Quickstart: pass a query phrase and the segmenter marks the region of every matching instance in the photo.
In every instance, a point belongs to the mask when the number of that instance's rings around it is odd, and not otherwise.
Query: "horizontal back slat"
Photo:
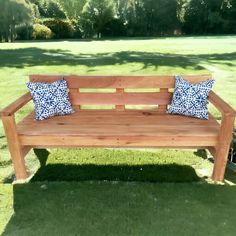
[[[51,82],[55,81],[64,77],[68,84],[68,88],[174,88],[175,84],[175,76],[159,76],[161,75],[153,76],[90,76],[68,75],[64,76],[58,75],[30,75],[30,82]],[[210,75],[187,75],[182,77],[192,83],[196,83],[198,82],[205,81],[213,77]]]
[[[80,93],[76,94],[72,93],[74,94],[70,94],[70,97],[72,104],[77,105],[91,105],[95,104],[102,105],[157,105],[157,104],[161,105],[165,105],[170,103],[172,97],[172,93]]]
[[[84,105],[115,105],[115,109],[122,111],[126,109],[125,105],[158,105],[158,111],[165,113],[167,109],[167,105],[171,103],[172,95],[169,90],[175,87],[175,76],[162,76],[158,75],[146,76],[91,76],[69,75],[64,76],[60,75],[30,75],[30,82],[41,82],[50,83],[63,78],[67,81],[70,92],[70,99],[72,104],[77,106]],[[211,75],[191,75],[189,76],[183,76],[183,78],[193,83],[204,81],[212,78]],[[160,89],[160,92],[144,92],[136,91],[136,89],[151,89]],[[103,92],[99,93],[96,89],[115,89],[115,92]],[[95,89],[95,92],[81,92],[81,89]],[[124,89],[132,89],[132,92],[128,92]]]

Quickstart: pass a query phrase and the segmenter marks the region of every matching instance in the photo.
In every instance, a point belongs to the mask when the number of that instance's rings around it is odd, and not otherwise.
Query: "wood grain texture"
[[[216,92],[211,91],[209,95],[209,101],[221,112],[222,116],[221,122],[221,126],[217,143],[216,147],[212,147],[208,150],[213,154],[214,158],[214,166],[212,175],[212,179],[215,181],[223,181],[226,167],[228,159],[228,155],[231,142],[232,138],[232,133],[233,131],[236,112],[234,109],[215,93]]]
[[[57,141],[61,146],[64,141],[64,146],[68,145],[85,146],[113,146],[119,147],[120,146],[135,147],[140,146],[141,147],[186,146],[212,146],[216,145],[220,126],[212,116],[209,120],[201,120],[193,118],[181,116],[175,116],[167,114],[161,114],[157,111],[150,112],[140,111],[127,111],[123,112],[115,111],[86,111],[82,110],[69,116],[59,117],[42,121],[36,121],[32,119],[33,115],[32,113],[20,123],[17,128],[22,144],[27,145],[42,145],[46,144],[55,146]],[[48,139],[42,137],[48,137]]]
[[[214,155],[215,157],[216,151],[215,147],[206,147],[207,150],[208,148],[208,150],[214,158]]]
[[[209,113],[209,120],[204,120],[177,115],[159,114],[158,111],[128,110],[122,113],[114,110],[82,110],[72,114],[68,116],[57,116],[50,119],[45,120],[41,121],[35,121],[34,118],[35,114],[33,112],[30,114],[23,120],[19,123],[18,127],[32,125],[37,126],[54,125],[52,124],[59,125],[72,124],[89,125],[98,124],[96,125],[105,124],[111,124],[116,125],[121,124],[131,124],[134,122],[138,125],[145,124],[149,125],[156,124],[160,125],[167,124],[170,126],[176,126],[183,123],[190,126],[199,126],[197,125],[206,126],[215,126],[219,125],[215,118]]]
[[[31,100],[32,98],[29,92],[25,94],[9,105],[1,111],[0,110],[0,115],[1,117],[6,116],[10,116],[14,114],[15,112],[21,108]]]
[[[162,113],[166,113],[168,108],[168,104],[170,104],[172,99],[172,95],[171,98],[168,102],[169,103],[164,104],[158,103],[159,104],[158,109],[158,111]],[[169,94],[168,89],[164,88],[161,88],[160,91],[159,95],[160,94]]]
[[[28,175],[25,164],[24,157],[29,150],[29,148],[23,148],[20,142],[18,135],[16,131],[16,125],[15,121],[14,116],[4,116],[6,117],[2,117],[3,124],[8,144],[8,146],[11,156],[17,180],[24,179],[28,177]]]
[[[145,76],[93,76],[71,75],[30,75],[30,82],[48,82],[50,83],[55,81],[64,77],[68,84],[69,88],[174,88],[175,84],[175,77],[166,75]],[[195,83],[211,79],[213,77],[210,75],[187,75],[182,77],[192,83]]]
[[[215,148],[214,162],[214,166],[212,175],[212,179],[215,181],[223,181],[224,177],[225,169],[227,164],[228,158],[228,154],[232,138],[232,133],[234,125],[235,117],[224,115],[223,115],[218,139],[217,144]]]
[[[77,97],[79,92],[79,89],[75,89],[77,88],[73,89],[70,89],[69,92],[69,98],[72,105],[76,105],[77,110],[78,110],[82,107],[79,105],[77,105],[72,102],[73,101],[73,97]]]
[[[116,107],[115,105],[117,111],[124,111],[125,109],[125,104],[122,104],[122,106],[119,102],[117,105],[116,103]],[[117,94],[124,94],[124,89],[122,88],[117,88],[116,91]]]
[[[187,138],[180,136],[172,136],[170,135],[165,137],[154,135],[156,136],[134,135],[127,136],[107,135],[98,135],[76,136],[56,135],[30,136],[20,135],[20,141],[26,145],[30,145],[34,147],[96,147],[110,147],[119,148],[123,147],[154,148],[161,148],[165,147],[174,148],[180,148],[183,146],[188,146],[189,148],[199,146],[215,145],[216,141],[215,137],[201,137],[201,138],[193,136]]]
[[[236,113],[235,109],[234,109],[221,98],[213,91],[211,91],[209,95],[209,101],[224,115],[228,115],[226,116],[230,115],[235,117]]]
[[[71,97],[71,103],[75,105],[155,105],[157,104],[164,105],[171,103],[172,93],[78,93],[76,94],[71,94],[70,99]]]

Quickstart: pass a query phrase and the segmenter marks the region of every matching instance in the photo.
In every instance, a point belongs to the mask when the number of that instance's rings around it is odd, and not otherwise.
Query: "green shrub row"
[[[26,24],[18,26],[16,30],[17,34],[17,39],[22,40],[34,39],[38,40],[49,39],[60,39],[77,38],[81,38],[82,36],[80,28],[78,26],[78,22],[75,20],[59,19],[51,18],[47,18],[49,19],[38,20],[38,22],[32,25],[28,25]]]

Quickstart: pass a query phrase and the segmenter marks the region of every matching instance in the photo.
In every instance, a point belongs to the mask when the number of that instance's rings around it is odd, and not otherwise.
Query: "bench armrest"
[[[210,91],[209,97],[209,101],[220,111],[222,115],[227,116],[231,116],[235,117],[236,115],[236,111],[227,103],[214,92],[212,91]]]
[[[15,101],[6,107],[1,111],[0,112],[0,117],[9,116],[13,115],[13,114],[21,108],[31,100],[32,98],[29,92],[27,92],[27,93],[23,95]]]

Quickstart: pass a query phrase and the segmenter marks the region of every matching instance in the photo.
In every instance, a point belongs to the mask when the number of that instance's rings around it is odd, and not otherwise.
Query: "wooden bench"
[[[231,141],[236,111],[213,92],[210,93],[209,100],[222,114],[221,124],[219,124],[211,114],[209,120],[204,120],[176,115],[170,115],[166,113],[168,105],[171,101],[175,80],[174,76],[81,76],[72,75],[64,77],[68,84],[71,102],[76,111],[74,114],[67,116],[58,116],[42,121],[34,121],[34,111],[28,115],[20,122],[16,124],[14,114],[27,103],[32,99],[28,92],[0,112],[3,123],[13,163],[16,176],[17,179],[24,179],[28,177],[24,159],[25,156],[31,148],[76,147],[109,147],[118,148],[122,147],[143,148],[199,148],[208,149],[215,158],[212,176],[213,181],[222,181],[224,176],[228,152]],[[52,82],[62,78],[62,76],[40,75],[30,75],[30,81],[35,82]],[[191,82],[198,82],[211,79],[211,75],[203,75],[201,76],[184,76],[183,78]],[[114,105],[114,109],[107,110],[101,109],[83,109],[82,105]],[[142,109],[127,109],[128,105],[142,105],[146,107]],[[97,89],[91,93],[85,90],[89,88]],[[113,89],[113,91],[103,90],[105,89]],[[151,88],[152,90],[146,91]]]

